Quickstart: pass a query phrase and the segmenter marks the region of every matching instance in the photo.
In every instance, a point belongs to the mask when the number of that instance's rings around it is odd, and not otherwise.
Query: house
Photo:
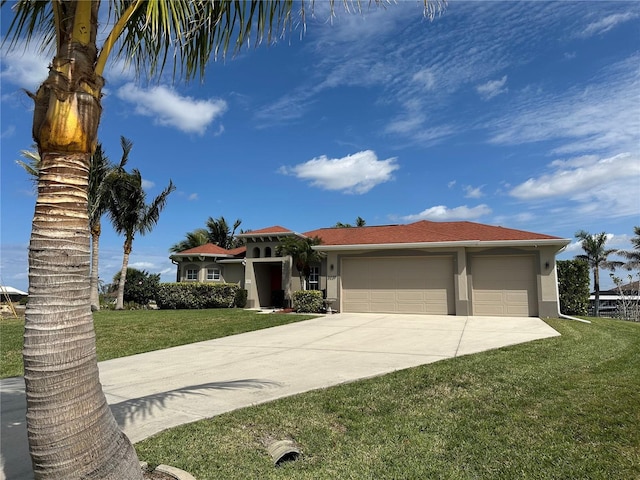
[[[292,292],[301,287],[291,257],[279,257],[275,249],[286,236],[319,237],[322,243],[313,247],[324,254],[322,261],[312,267],[308,289],[322,290],[327,303],[332,309],[345,312],[394,312],[428,314],[557,317],[559,310],[555,257],[571,240],[548,235],[470,222],[443,222],[419,221],[412,224],[319,229],[300,234],[279,225],[238,235],[245,240],[245,248],[228,251],[211,244],[174,254],[170,257],[177,266],[179,281],[218,281],[237,282],[248,291],[248,307],[281,306],[290,300]]]
[[[599,315],[603,317],[617,317],[620,313],[620,308],[625,306],[625,304],[635,304],[636,313],[640,302],[640,281],[635,281],[607,290],[601,290],[599,293]],[[589,315],[595,315],[595,292],[592,292],[589,297]]]
[[[0,285],[0,294],[2,297],[0,301],[4,302],[7,301],[14,302],[18,302],[28,296],[28,293],[10,286],[4,286]]]

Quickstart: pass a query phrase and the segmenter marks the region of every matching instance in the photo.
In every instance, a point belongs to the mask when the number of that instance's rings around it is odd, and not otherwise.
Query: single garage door
[[[502,316],[537,316],[537,286],[534,264],[534,256],[477,256],[472,258],[471,267],[473,289],[472,293],[473,315]]]
[[[436,314],[455,314],[453,263],[451,255],[441,257],[396,257],[374,258],[346,258],[342,260],[341,278],[342,286],[341,295],[343,312],[405,313]]]

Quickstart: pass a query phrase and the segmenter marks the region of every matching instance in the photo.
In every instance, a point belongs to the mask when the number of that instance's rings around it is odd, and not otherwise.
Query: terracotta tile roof
[[[203,245],[179,252],[177,253],[180,255],[202,255],[200,254],[217,255],[236,256],[247,251],[245,246],[231,250],[225,249],[217,245],[210,243],[208,243]]]
[[[329,228],[319,229],[303,233],[308,237],[320,236],[323,245],[362,245],[408,243],[452,242],[457,241],[483,241],[562,240],[558,237],[513,229],[470,222],[434,222],[425,220],[409,224],[343,228]]]
[[[242,246],[234,249],[228,250],[229,254],[230,254],[236,257],[240,257],[245,255],[246,253],[246,246]]]
[[[243,233],[237,236],[255,236],[273,234],[279,234],[286,233],[290,234],[295,232],[281,226],[273,226],[257,230],[248,231]]]

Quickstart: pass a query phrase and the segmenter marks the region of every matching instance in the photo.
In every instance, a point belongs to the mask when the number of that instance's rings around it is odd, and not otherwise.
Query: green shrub
[[[560,309],[562,313],[570,315],[588,315],[590,277],[589,276],[589,265],[583,260],[568,260],[562,261],[560,260],[556,262],[558,275],[558,285],[560,305]]]
[[[247,303],[248,291],[244,289],[238,289],[235,294],[235,296],[234,305],[238,308],[245,308]]]
[[[149,301],[155,299],[160,282],[160,274],[151,274],[144,270],[140,270],[129,267],[126,275],[123,296],[123,302],[139,304],[140,308],[130,304],[129,309],[135,309],[142,308],[147,305]],[[112,292],[116,292],[120,278],[120,271],[113,276],[113,283],[111,287]]]
[[[236,284],[220,283],[190,283],[183,282],[179,283],[168,283],[160,284],[158,290],[156,300],[158,308],[163,309],[194,309],[217,308],[229,308],[234,306],[237,292],[241,288]]]
[[[317,290],[307,290],[305,291],[295,291],[293,294],[293,308],[300,313],[321,313],[323,306],[322,292]]]

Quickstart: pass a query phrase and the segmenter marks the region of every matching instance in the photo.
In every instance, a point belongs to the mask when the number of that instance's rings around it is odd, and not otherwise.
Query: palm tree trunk
[[[599,272],[599,268],[600,267],[596,266],[593,271],[594,273],[594,280],[595,298],[594,315],[595,317],[599,317],[599,301],[600,297]]]
[[[122,267],[120,275],[117,293],[116,310],[122,310],[124,307],[124,288],[126,280],[126,276],[128,265],[129,258],[132,247],[132,240],[126,238],[124,245],[124,251]]]
[[[101,232],[101,226],[99,221],[92,225],[91,232],[92,245],[91,250],[91,261],[90,284],[90,299],[91,309],[94,311],[99,311],[100,309],[99,293],[98,289],[99,277],[99,240]]]
[[[26,312],[23,355],[24,361],[27,408],[27,428],[35,479],[75,479],[79,478],[122,479],[141,479],[142,475],[135,451],[127,438],[120,430],[108,406],[99,381],[93,324],[89,298],[89,232],[87,214],[87,190],[89,153],[52,153],[44,151],[42,155],[41,171],[29,252],[29,301]]]

